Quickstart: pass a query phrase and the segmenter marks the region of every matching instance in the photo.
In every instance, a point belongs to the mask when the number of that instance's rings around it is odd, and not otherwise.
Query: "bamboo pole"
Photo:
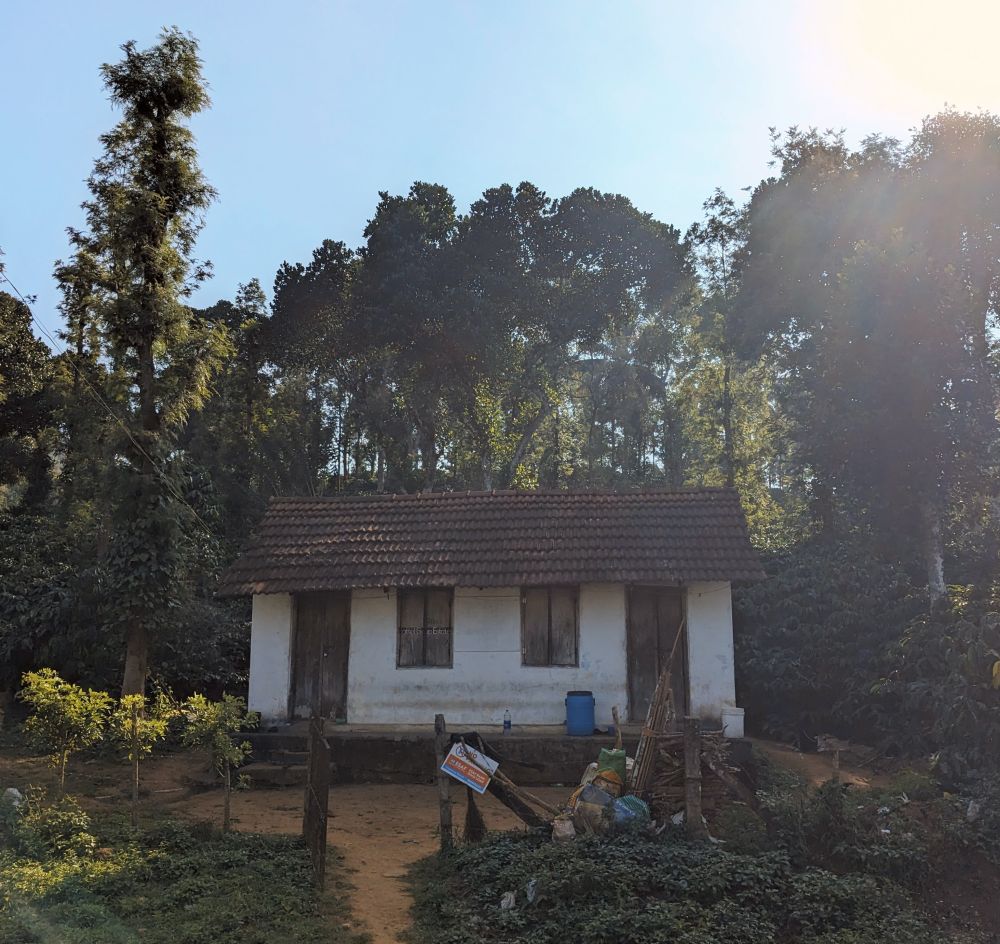
[[[642,794],[646,789],[654,766],[656,749],[655,740],[665,729],[668,721],[673,717],[673,702],[671,681],[673,662],[684,631],[686,620],[682,619],[678,627],[669,657],[660,675],[647,713],[647,717],[636,752],[630,791],[635,794]]]

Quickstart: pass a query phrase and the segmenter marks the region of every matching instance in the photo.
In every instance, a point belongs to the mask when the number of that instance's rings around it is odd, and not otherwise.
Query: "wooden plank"
[[[419,666],[424,664],[424,592],[420,590],[399,590],[398,598],[399,627],[397,641],[397,665],[401,667]]]
[[[452,596],[450,590],[427,590],[426,595],[425,612],[424,665],[450,667],[453,661]]]
[[[663,672],[677,637],[678,628],[683,620],[683,598],[681,588],[660,588],[657,594],[657,621],[658,625],[657,640],[658,653],[657,672]],[[682,633],[679,645],[673,659],[671,674],[671,685],[676,713],[679,717],[687,714],[687,666],[686,633]]]
[[[324,594],[322,639],[321,678],[321,700],[323,717],[332,719],[346,718],[346,707],[350,637],[349,594],[337,592]]]
[[[550,596],[549,665],[572,666],[577,665],[577,594],[574,588],[551,588]]]
[[[656,688],[659,675],[658,660],[658,626],[655,590],[647,587],[632,587],[629,593],[627,639],[629,698],[628,716],[631,721],[639,722],[645,719]]]
[[[548,664],[549,595],[547,588],[526,588],[523,592],[522,635],[522,663],[528,666],[543,666]]]
[[[547,821],[539,814],[532,809],[528,804],[521,800],[516,792],[511,790],[503,783],[496,779],[492,778],[487,790],[531,828],[539,828],[547,825]]]
[[[302,594],[297,598],[295,625],[293,700],[293,712],[295,716],[308,718],[315,712],[321,712],[319,679],[321,656],[321,635],[320,630],[322,619],[319,610],[321,599],[314,594]]]

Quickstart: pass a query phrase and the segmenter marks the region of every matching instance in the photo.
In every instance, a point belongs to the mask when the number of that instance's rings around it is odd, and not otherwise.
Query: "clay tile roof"
[[[244,553],[223,575],[219,593],[227,596],[358,588],[440,586],[510,586],[597,582],[677,582],[754,579],[765,576],[748,536],[738,495],[729,488],[628,491],[532,491],[458,492],[324,498],[273,498],[257,533]]]

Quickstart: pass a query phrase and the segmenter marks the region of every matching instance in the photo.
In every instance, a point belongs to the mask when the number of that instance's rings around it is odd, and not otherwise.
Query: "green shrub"
[[[894,706],[898,720],[890,734],[903,751],[934,755],[936,776],[952,787],[996,776],[1000,768],[1000,687],[1000,670],[995,669],[1000,661],[1000,598],[971,599],[954,589],[951,601],[937,605],[932,613],[921,614],[909,623],[891,654],[892,666],[877,689],[883,701]]]
[[[758,854],[771,850],[774,846],[768,834],[767,827],[762,817],[744,805],[735,803],[724,806],[712,825],[712,834],[725,843],[726,850],[738,854],[751,855]]]
[[[892,795],[903,796],[914,801],[926,801],[935,799],[941,795],[941,789],[936,779],[928,774],[910,769],[898,772],[890,781],[887,792]]]
[[[41,790],[35,789],[29,791],[26,801],[19,810],[14,830],[15,843],[27,854],[40,860],[53,856],[88,856],[95,851],[97,843],[92,831],[90,818],[72,797],[64,796],[50,803]]]
[[[112,702],[106,693],[89,689],[64,681],[54,670],[46,668],[38,671],[25,673],[22,680],[23,686],[19,697],[31,707],[32,713],[24,725],[25,732],[32,743],[49,753],[51,763],[59,769],[59,792],[64,792],[67,762],[71,754],[94,745],[103,737]]]
[[[131,829],[124,817],[95,817],[91,827],[99,849],[87,857],[54,853],[51,842],[0,856],[0,941],[27,944],[135,944],[217,944],[228,939],[246,944],[272,944],[287,941],[297,944],[359,944],[364,938],[346,927],[343,889],[334,857],[327,870],[330,895],[322,899],[313,889],[308,852],[299,838],[200,830],[177,821],[161,820],[139,830]]]
[[[412,940],[418,944],[458,944],[465,941],[597,944],[645,944],[654,940],[686,944],[770,944],[774,941],[849,944],[930,944],[939,940],[898,887],[879,878],[854,874],[840,875],[814,868],[797,869],[782,851],[753,856],[736,854],[714,845],[644,837],[584,838],[564,845],[525,835],[505,835],[423,861],[414,872],[416,907]],[[499,905],[505,892],[515,892],[516,908],[504,912]],[[534,903],[528,902],[527,891],[533,881]]]
[[[748,722],[763,734],[798,743],[826,732],[864,742],[881,738],[887,730],[895,730],[895,719],[882,716],[886,709],[871,689],[891,668],[890,652],[911,620],[927,608],[926,597],[914,590],[905,573],[878,558],[863,542],[814,539],[764,561],[770,579],[734,591],[734,629],[736,638],[739,699],[747,711]]]
[[[830,781],[815,789],[770,790],[759,794],[772,842],[786,853],[792,862],[800,866],[815,866],[840,872],[853,871],[890,879],[908,885],[918,885],[927,875],[929,842],[925,830],[907,816],[901,803],[887,804],[880,795],[858,791],[843,783]]]

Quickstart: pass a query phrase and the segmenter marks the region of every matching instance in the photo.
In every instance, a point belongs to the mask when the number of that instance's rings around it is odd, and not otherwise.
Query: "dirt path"
[[[831,778],[833,774],[833,762],[830,754],[804,753],[790,746],[767,740],[751,739],[753,744],[774,762],[795,772],[813,786],[818,786]],[[872,769],[852,763],[850,759],[845,758],[841,764],[840,775],[843,782],[862,787],[877,787],[886,786],[892,778],[888,775],[876,773]]]

